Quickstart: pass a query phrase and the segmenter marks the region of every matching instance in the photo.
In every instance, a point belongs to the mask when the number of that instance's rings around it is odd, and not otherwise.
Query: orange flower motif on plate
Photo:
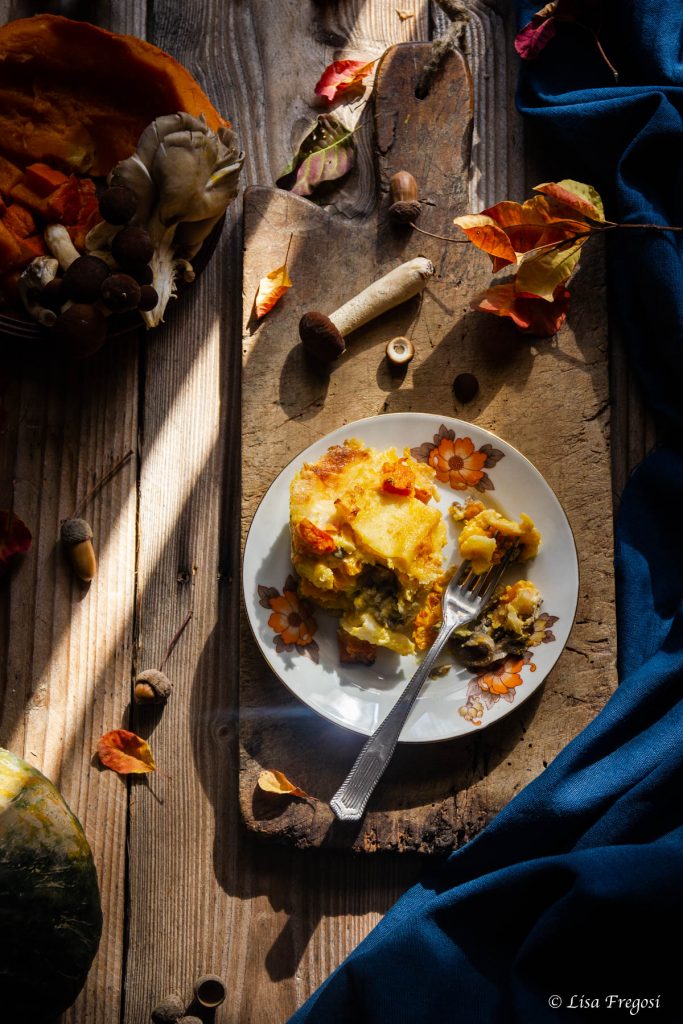
[[[453,441],[445,437],[430,454],[429,463],[435,471],[438,479],[444,483],[449,483],[454,490],[462,490],[476,486],[485,474],[483,470],[487,457],[484,452],[474,450],[474,443],[468,438],[457,438]]]
[[[297,595],[297,582],[293,576],[289,576],[283,588],[282,594],[274,587],[258,586],[259,604],[271,612],[267,624],[275,634],[273,642],[278,653],[295,651],[308,657],[317,664],[319,660],[319,648],[314,638],[317,628],[310,603]]]
[[[504,457],[504,453],[493,448],[491,444],[483,444],[477,450],[470,437],[456,437],[455,432],[442,424],[433,440],[411,449],[412,456],[418,461],[425,462],[433,468],[439,481],[447,484],[454,490],[474,489],[481,492],[494,489],[494,485],[486,470],[492,468]]]
[[[523,681],[520,673],[524,662],[523,658],[508,657],[491,671],[478,676],[477,681],[481,689],[496,694],[505,695],[515,687],[521,685]]]

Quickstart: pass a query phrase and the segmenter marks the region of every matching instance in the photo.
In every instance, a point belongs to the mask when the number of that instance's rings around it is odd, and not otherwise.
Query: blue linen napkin
[[[647,401],[666,440],[632,476],[622,501],[617,523],[616,548],[620,687],[599,715],[482,833],[404,895],[381,922],[291,1019],[291,1024],[420,1024],[428,1021],[497,1024],[557,1024],[561,1021],[618,1021],[636,1017],[668,1024],[683,1021],[680,955],[683,908],[683,401],[683,273],[680,234],[626,230],[613,232],[608,249],[610,314],[617,321]],[[608,218],[621,222],[683,224],[683,3],[679,0],[606,0],[600,39],[621,77],[616,85],[585,30],[565,24],[538,59],[522,68],[518,102],[554,164],[553,179],[569,177],[595,184],[605,199]],[[519,3],[520,26],[543,4]]]

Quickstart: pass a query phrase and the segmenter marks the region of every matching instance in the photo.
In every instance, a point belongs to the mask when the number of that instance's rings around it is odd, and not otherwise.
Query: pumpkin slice
[[[158,116],[183,110],[195,116],[204,115],[210,129],[229,124],[219,113],[187,70],[164,51],[136,37],[114,34],[90,24],[54,15],[40,15],[14,21],[0,28],[0,154],[23,166],[39,162],[93,176],[106,175],[114,164],[132,154],[143,129]]]

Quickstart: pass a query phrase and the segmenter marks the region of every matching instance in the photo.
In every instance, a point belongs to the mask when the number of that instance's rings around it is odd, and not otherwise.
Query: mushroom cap
[[[63,287],[63,278],[56,277],[44,286],[40,293],[40,301],[43,306],[56,312],[60,311],[65,299]]]
[[[138,200],[133,190],[124,185],[115,185],[105,190],[99,198],[99,208],[102,218],[108,223],[114,225],[124,225],[128,224],[137,211]]]
[[[63,312],[57,319],[54,329],[61,341],[66,355],[75,358],[84,358],[96,352],[102,345],[106,337],[106,322],[103,314],[95,306],[79,303],[74,303]]]
[[[64,273],[63,282],[63,289],[65,297],[71,299],[75,302],[93,302],[98,299],[103,282],[110,275],[110,270],[106,263],[98,257],[90,255],[80,256],[73,261]]]
[[[140,267],[150,262],[154,252],[154,247],[148,232],[143,228],[131,226],[124,228],[114,236],[111,245],[112,253],[117,263],[125,269],[129,267]]]
[[[306,352],[316,359],[323,363],[330,363],[336,360],[345,350],[345,343],[341,334],[330,318],[317,311],[312,311],[303,315],[299,324],[299,333],[302,344]]]
[[[131,266],[128,271],[141,286],[151,284],[153,283],[154,276],[152,268],[149,264]]]
[[[115,312],[122,312],[137,308],[141,298],[141,288],[131,275],[121,273],[117,273],[109,275],[102,284],[101,293],[102,300],[108,308]]]
[[[156,307],[159,301],[159,297],[155,288],[150,284],[145,284],[140,286],[140,299],[138,304],[138,308],[143,311],[150,311]]]
[[[73,546],[93,538],[93,532],[91,526],[86,520],[79,518],[67,518],[61,523],[60,530],[60,539],[64,545]]]

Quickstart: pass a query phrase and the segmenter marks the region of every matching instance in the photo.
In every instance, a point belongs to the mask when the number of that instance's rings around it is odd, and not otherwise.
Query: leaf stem
[[[98,479],[92,489],[88,492],[84,498],[74,511],[73,518],[77,518],[80,514],[84,512],[90,502],[99,492],[119,471],[134,454],[132,449],[126,453],[107,471]]]
[[[409,225],[416,231],[427,236],[457,244],[468,244],[469,240],[467,239],[459,239],[430,232],[422,228],[418,227],[414,222]]]
[[[159,667],[159,671],[162,670],[193,616],[194,608],[192,608],[181,625],[176,632],[169,644]]]

